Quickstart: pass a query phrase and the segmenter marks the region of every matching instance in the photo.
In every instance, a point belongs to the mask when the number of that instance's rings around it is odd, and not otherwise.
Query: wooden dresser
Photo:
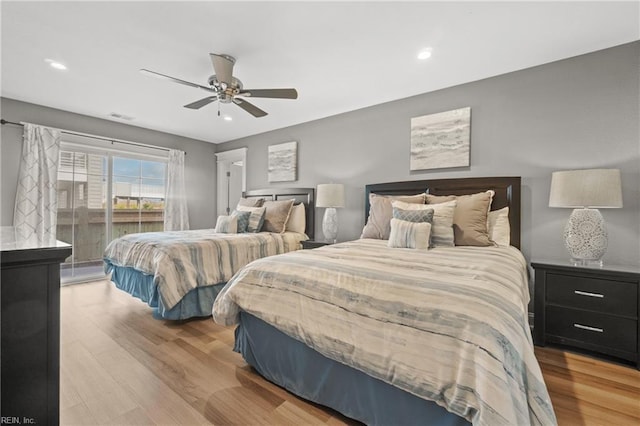
[[[59,425],[59,372],[60,350],[60,265],[72,252],[70,245],[55,241],[40,243],[19,238],[12,227],[1,227],[1,234],[1,383],[1,415],[4,423],[50,425]]]
[[[639,345],[640,341],[639,309],[640,303],[640,268],[610,266],[606,265],[602,268],[574,266],[567,263],[555,262],[532,262],[535,271],[534,330],[535,345],[544,346],[549,343],[555,343],[583,349],[633,362],[640,369]]]

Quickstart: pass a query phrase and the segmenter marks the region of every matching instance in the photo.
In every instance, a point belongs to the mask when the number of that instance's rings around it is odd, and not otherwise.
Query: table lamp
[[[570,216],[564,231],[565,244],[574,264],[587,265],[592,262],[602,265],[602,258],[606,251],[608,243],[608,237],[603,217],[598,208],[619,208],[623,207],[622,198],[620,170],[616,169],[587,169],[553,172],[552,176],[549,203],[550,207],[574,208]]]
[[[316,206],[325,208],[322,224],[323,233],[327,241],[335,243],[337,238],[338,228],[338,221],[336,208],[342,208],[345,204],[344,186],[341,184],[320,184],[317,186],[316,201]]]

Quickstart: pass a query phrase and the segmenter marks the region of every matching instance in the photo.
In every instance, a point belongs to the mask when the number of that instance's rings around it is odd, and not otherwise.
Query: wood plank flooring
[[[153,319],[149,307],[105,281],[62,287],[61,292],[61,425],[140,425],[144,424],[221,425],[341,425],[358,423],[332,410],[307,402],[268,382],[252,370],[237,353],[233,352],[233,327],[218,326],[210,318],[179,322],[171,322]],[[640,425],[640,372],[632,368],[603,362],[582,356],[547,348],[535,348],[561,425]]]

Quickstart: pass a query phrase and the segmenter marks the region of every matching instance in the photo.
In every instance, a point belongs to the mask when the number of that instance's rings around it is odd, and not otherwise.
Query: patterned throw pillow
[[[233,234],[237,233],[237,217],[231,216],[218,216],[215,231],[219,233],[224,233]]]
[[[393,209],[393,218],[397,219],[416,223],[421,222],[425,222],[432,223],[433,219],[434,211],[432,208],[426,208],[418,210],[407,210],[397,207],[393,201],[392,205]]]
[[[251,212],[234,210],[231,215],[237,217],[237,233],[246,233],[249,223]]]
[[[457,201],[455,200],[437,204],[423,205],[418,205],[400,202],[395,202],[397,207],[407,210],[421,210],[426,208],[433,209],[434,212],[431,233],[431,240],[430,247],[450,247],[454,246],[454,238],[453,219]]]
[[[390,236],[388,242],[388,247],[399,248],[409,248],[414,249],[427,250],[429,246],[430,233],[431,229],[431,224],[427,222],[416,223],[392,218]]]
[[[249,219],[249,223],[247,227],[247,232],[251,232],[255,233],[261,231],[264,221],[265,211],[266,211],[265,207],[249,207],[237,205],[237,211],[247,211],[251,213]]]

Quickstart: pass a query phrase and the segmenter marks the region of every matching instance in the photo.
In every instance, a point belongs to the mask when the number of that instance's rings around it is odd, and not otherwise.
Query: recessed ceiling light
[[[428,49],[424,49],[418,53],[417,58],[420,60],[425,60],[431,57],[432,53],[432,49],[430,48],[426,48]]]
[[[65,65],[57,61],[50,59],[45,59],[45,63],[46,62],[53,68],[60,70],[66,70],[67,68]]]
[[[226,116],[223,116],[223,119],[226,121],[231,121],[234,119],[230,116],[228,115],[224,115]]]

